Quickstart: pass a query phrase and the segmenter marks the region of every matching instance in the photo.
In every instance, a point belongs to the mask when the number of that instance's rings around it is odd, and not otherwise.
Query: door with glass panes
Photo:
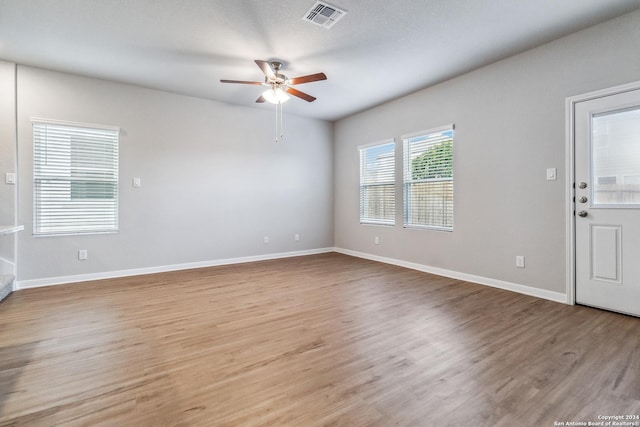
[[[633,315],[640,316],[640,89],[637,89],[575,103],[575,212],[576,302],[582,304]]]

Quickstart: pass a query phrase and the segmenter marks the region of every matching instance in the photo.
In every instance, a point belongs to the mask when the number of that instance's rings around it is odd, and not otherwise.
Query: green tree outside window
[[[428,148],[423,154],[412,160],[412,180],[418,180],[440,178],[449,178],[453,176],[453,140],[448,140]]]

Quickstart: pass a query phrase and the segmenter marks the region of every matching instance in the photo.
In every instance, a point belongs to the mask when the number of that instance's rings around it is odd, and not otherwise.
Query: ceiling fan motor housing
[[[285,83],[288,79],[284,74],[279,73],[279,72],[282,67],[282,63],[277,61],[272,61],[271,65],[274,71],[275,77],[275,79],[270,80],[270,83],[274,83],[281,84]]]
[[[270,87],[274,91],[279,90],[302,99],[308,102],[314,102],[316,98],[292,87],[294,85],[313,82],[328,79],[324,73],[318,73],[297,77],[290,79],[285,75],[279,72],[283,64],[278,61],[272,61],[254,60],[265,76],[264,81],[246,81],[221,79],[221,83],[230,83],[254,85],[261,85]],[[262,95],[256,102],[260,103],[266,101]]]

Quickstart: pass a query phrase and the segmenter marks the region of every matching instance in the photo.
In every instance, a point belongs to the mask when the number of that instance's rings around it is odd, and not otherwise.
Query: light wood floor
[[[640,319],[578,306],[569,306],[333,253],[305,257],[19,291],[0,303],[0,426],[102,425],[127,426],[323,426],[553,426],[555,422],[597,420],[598,415],[640,415]]]

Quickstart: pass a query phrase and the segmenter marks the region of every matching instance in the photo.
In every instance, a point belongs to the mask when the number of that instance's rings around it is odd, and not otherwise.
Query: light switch
[[[133,187],[141,187],[141,178],[139,177],[134,177],[133,180]]]
[[[549,180],[556,180],[557,170],[556,168],[547,168],[546,173],[546,179]]]
[[[5,176],[5,183],[13,185],[16,184],[16,174],[14,173],[6,173]]]

